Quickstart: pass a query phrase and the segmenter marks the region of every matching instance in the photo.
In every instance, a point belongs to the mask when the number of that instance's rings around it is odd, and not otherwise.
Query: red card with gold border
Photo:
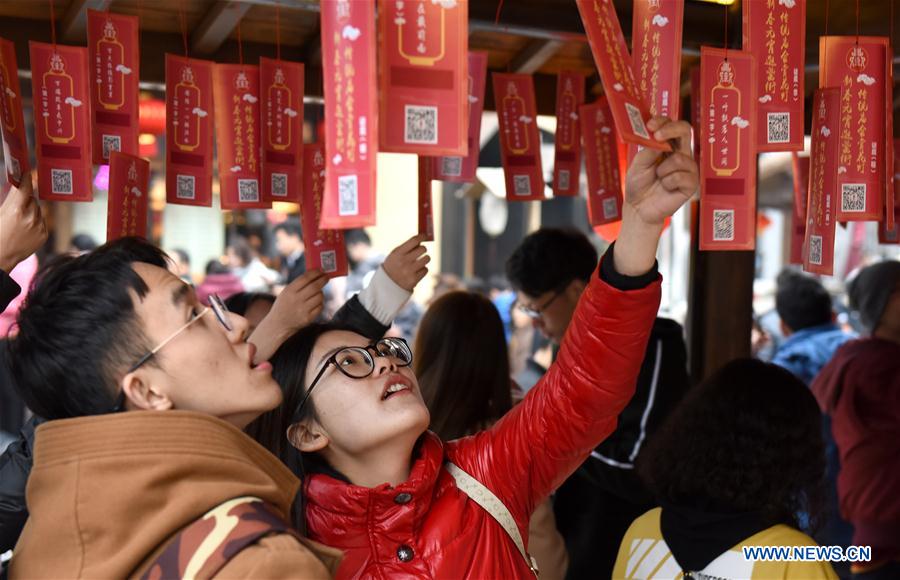
[[[431,158],[419,156],[418,161],[418,234],[424,236],[426,241],[434,241],[434,236],[433,214],[432,199],[432,162]]]
[[[385,151],[411,153],[429,156],[445,155],[464,156],[468,154],[467,137],[468,0],[379,0],[380,116],[380,148]]]
[[[806,155],[799,155],[793,152],[792,157],[793,189],[794,199],[792,207],[790,226],[790,249],[789,264],[803,264],[802,250],[805,236],[810,164],[810,158]]]
[[[499,73],[492,73],[492,78],[499,125],[501,160],[504,169],[507,201],[528,201],[544,199],[544,181],[541,160],[541,140],[537,122],[537,114],[533,80],[532,75]]]
[[[752,0],[743,2],[743,50],[757,56],[758,71],[757,88],[757,151],[796,151],[804,149],[804,70],[806,46],[806,0]]]
[[[840,142],[841,107],[841,89],[837,87],[816,89],[814,97],[813,108],[809,190],[808,194],[806,230],[803,248],[803,269],[809,272],[826,275],[833,275],[834,248],[838,175],[837,171]]]
[[[87,48],[40,43],[31,41],[30,47],[35,125],[35,136],[38,165],[39,199],[50,201],[92,201],[92,169],[90,147],[90,97],[88,92],[87,65]]]
[[[590,225],[595,226],[622,220],[622,192],[618,150],[614,120],[607,99],[602,96],[597,102],[580,107],[581,131],[583,140],[588,186],[587,196]]]
[[[260,61],[260,111],[262,147],[262,166],[261,191],[263,200],[270,203],[276,201],[300,202],[302,190],[303,148],[303,132],[304,64],[262,57]]]
[[[98,164],[109,164],[109,152],[115,150],[134,155],[138,155],[139,119],[139,74],[138,17],[87,10],[88,47],[90,57],[91,105],[93,118],[92,133],[93,163]]]
[[[107,224],[107,241],[128,236],[136,236],[146,238],[148,209],[150,163],[145,159],[113,150],[110,155]]]
[[[214,68],[214,91],[221,208],[227,210],[271,208],[271,204],[262,199],[260,188],[261,162],[260,129],[260,95],[259,70],[257,66],[236,64],[216,64]]]
[[[18,69],[14,43],[0,37],[0,134],[2,138],[3,155],[8,181],[19,188],[22,179],[30,170],[30,165],[24,120],[22,94],[18,77]]]
[[[581,163],[581,150],[580,127],[578,114],[579,108],[584,102],[585,80],[581,73],[564,71],[559,73],[557,80],[556,107],[557,127],[556,131],[553,179],[553,188],[554,196],[578,196],[579,190]]]
[[[718,49],[703,46],[701,50],[701,108],[703,116],[701,140],[701,160],[700,250],[754,250],[756,235],[756,64],[753,55],[742,51],[727,50]]]
[[[301,210],[303,235],[308,269],[320,269],[330,278],[348,275],[348,263],[343,231],[339,230],[324,230],[319,227],[322,210],[326,168],[324,149],[321,144],[309,144],[304,146],[304,180]]]
[[[467,143],[468,153],[464,156],[441,156],[433,158],[432,174],[434,179],[450,182],[473,182],[478,164],[480,151],[480,131],[483,112],[486,83],[488,55],[484,52],[468,51],[468,110]]]
[[[214,63],[209,61],[190,59],[172,54],[166,54],[166,181],[167,203],[210,207],[212,203],[212,159],[213,87],[212,78]]]
[[[646,122],[649,118],[649,110],[636,83],[632,62],[612,0],[576,0],[595,63],[599,71],[605,94],[608,98],[618,133],[625,142],[666,151],[672,150],[670,145],[653,140],[646,127]]]
[[[320,226],[324,229],[347,229],[374,225],[376,218],[376,160],[378,148],[378,113],[376,75],[375,3],[371,1],[321,0],[320,7],[325,107],[325,158],[327,166],[323,211]]]

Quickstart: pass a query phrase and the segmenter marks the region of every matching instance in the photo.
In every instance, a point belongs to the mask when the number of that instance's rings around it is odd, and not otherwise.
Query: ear
[[[120,386],[126,397],[126,408],[133,408],[141,410],[153,410],[160,411],[174,409],[174,404],[167,394],[152,386],[148,380],[149,376],[141,368],[134,372],[126,374],[123,378]]]
[[[302,452],[317,452],[326,448],[330,444],[330,440],[317,424],[306,422],[290,424],[287,431],[287,437],[292,446]]]
[[[569,284],[566,289],[566,292],[569,298],[575,303],[579,300],[581,295],[584,291],[586,287],[586,283],[582,280],[578,278],[574,278]]]

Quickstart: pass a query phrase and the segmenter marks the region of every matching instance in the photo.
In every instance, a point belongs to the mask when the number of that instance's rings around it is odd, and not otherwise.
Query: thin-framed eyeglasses
[[[549,299],[546,300],[545,303],[537,307],[530,307],[520,303],[516,307],[530,318],[535,320],[541,318],[544,312],[565,290],[568,285],[567,283],[566,285],[556,290]]]
[[[406,367],[411,365],[413,359],[411,350],[405,339],[391,337],[378,340],[364,347],[349,346],[338,350],[328,358],[311,383],[299,405],[297,406],[294,416],[298,416],[309,398],[313,390],[329,367],[333,365],[344,375],[353,379],[362,379],[371,375],[375,369],[375,359],[372,355],[373,350],[377,357],[393,358],[397,367]]]

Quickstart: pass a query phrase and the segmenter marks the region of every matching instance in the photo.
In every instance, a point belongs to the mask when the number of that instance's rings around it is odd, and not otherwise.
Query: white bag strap
[[[458,488],[494,518],[503,528],[513,541],[526,563],[534,574],[538,576],[539,572],[536,560],[527,553],[519,530],[511,513],[502,501],[488,488],[454,463],[448,461],[444,464],[447,470],[454,479]]]

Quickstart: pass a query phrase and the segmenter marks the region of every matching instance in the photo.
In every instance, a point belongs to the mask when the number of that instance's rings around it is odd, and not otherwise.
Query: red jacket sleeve
[[[618,290],[594,275],[579,302],[555,363],[521,403],[490,429],[447,445],[448,458],[490,488],[506,505],[516,519],[524,537],[533,508],[561,484],[589,455],[592,449],[615,430],[617,417],[634,393],[637,378],[660,301],[661,276],[644,289],[624,291]]]

